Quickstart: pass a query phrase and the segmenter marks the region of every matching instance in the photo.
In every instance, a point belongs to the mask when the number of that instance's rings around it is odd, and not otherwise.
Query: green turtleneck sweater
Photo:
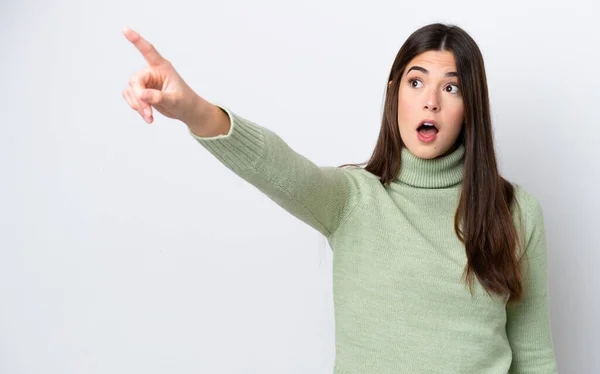
[[[461,145],[451,153],[435,159],[420,159],[403,147],[401,172],[389,187],[383,186],[377,177],[360,167],[320,167],[293,150],[274,132],[238,115],[223,105],[216,104],[229,115],[231,127],[228,134],[211,137],[200,137],[189,131],[192,136],[224,165],[255,187],[284,209],[325,236],[333,252],[333,282],[336,354],[333,371],[340,374],[390,374],[394,373],[459,374],[556,373],[548,301],[546,242],[542,210],[539,202],[519,185],[515,183],[516,199],[522,211],[527,256],[519,256],[524,275],[524,298],[518,305],[507,307],[507,297],[489,296],[475,277],[473,296],[462,276],[467,262],[465,248],[454,232],[454,219],[462,184],[465,147]],[[515,225],[520,221],[514,208]]]

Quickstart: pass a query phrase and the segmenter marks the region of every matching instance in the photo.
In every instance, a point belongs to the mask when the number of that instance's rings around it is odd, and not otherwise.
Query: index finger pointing
[[[165,60],[158,52],[154,47],[154,46],[144,39],[138,33],[127,27],[124,27],[122,31],[125,36],[140,52],[148,63],[148,64],[152,66],[158,65]]]

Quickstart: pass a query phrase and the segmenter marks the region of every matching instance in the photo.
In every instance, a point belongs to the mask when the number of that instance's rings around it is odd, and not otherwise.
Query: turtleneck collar
[[[394,182],[400,182],[418,188],[446,188],[461,183],[463,179],[463,174],[465,147],[461,142],[455,150],[445,156],[432,159],[422,159],[412,154],[406,146],[402,146],[400,173]]]

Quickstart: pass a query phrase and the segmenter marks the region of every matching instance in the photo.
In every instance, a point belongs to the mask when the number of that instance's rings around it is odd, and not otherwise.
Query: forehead
[[[453,53],[449,51],[426,51],[414,57],[407,66],[406,72],[412,66],[417,65],[425,68],[430,71],[434,71],[438,70],[440,73],[444,73],[448,71],[456,71],[456,67],[455,60]]]

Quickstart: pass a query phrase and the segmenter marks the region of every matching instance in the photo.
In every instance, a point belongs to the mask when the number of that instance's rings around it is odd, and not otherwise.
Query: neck
[[[436,158],[440,158],[446,156],[455,151],[458,147],[460,143],[459,142],[455,142],[455,144],[448,150],[443,154],[441,155],[436,157]]]
[[[401,152],[401,164],[399,174],[395,181],[419,188],[447,188],[461,183],[463,179],[464,162],[465,146],[461,143],[457,143],[454,147],[444,154],[433,159],[422,159],[412,154],[408,148],[403,146]]]

